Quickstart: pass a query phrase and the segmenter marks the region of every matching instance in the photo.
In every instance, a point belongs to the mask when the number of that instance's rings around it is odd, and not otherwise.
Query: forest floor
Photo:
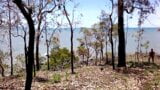
[[[35,77],[34,77],[32,85],[32,90],[160,90],[160,68],[158,65],[145,63],[141,64],[128,63],[128,68],[120,68],[112,71],[112,67],[108,65],[104,66],[83,66],[75,69],[76,74],[71,75],[70,73],[70,69],[68,69],[61,71],[41,71],[37,72],[37,76]],[[24,89],[25,77],[23,76],[12,76],[8,77],[0,78],[0,90],[22,90]]]

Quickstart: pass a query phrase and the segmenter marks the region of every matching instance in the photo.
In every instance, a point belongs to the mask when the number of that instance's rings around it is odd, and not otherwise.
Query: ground
[[[33,78],[32,90],[160,90],[160,70],[158,65],[152,64],[136,64],[131,62],[130,64],[129,62],[130,67],[126,68],[120,68],[112,71],[112,67],[108,65],[106,66],[85,66],[76,68],[75,71],[76,73],[72,75],[70,74],[70,70],[68,69],[61,71],[41,71],[37,72],[37,76]],[[23,90],[24,88],[24,84],[25,80],[24,76],[18,75],[20,76],[5,77],[0,79],[0,90],[7,90],[5,89],[12,90]]]

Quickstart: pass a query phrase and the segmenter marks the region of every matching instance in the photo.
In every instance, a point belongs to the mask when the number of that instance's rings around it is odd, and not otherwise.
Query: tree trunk
[[[50,66],[49,57],[50,59],[49,54],[49,45],[50,47],[49,42],[51,41],[48,41],[48,39],[47,32],[48,34],[47,29],[47,23],[45,21],[45,33],[46,43],[47,53],[46,58],[47,56],[47,69],[50,70]]]
[[[25,86],[25,90],[31,90],[32,80],[33,76],[32,75],[33,69],[34,55],[34,46],[35,32],[34,23],[31,16],[31,11],[29,8],[27,12],[27,10],[24,6],[24,3],[23,5],[22,0],[13,0],[13,1],[18,7],[21,11],[23,15],[26,19],[29,27],[29,42],[27,58],[28,58],[27,69],[26,79]]]
[[[123,23],[124,25],[123,12],[123,0],[118,0],[118,33],[119,39],[118,54],[118,67],[126,67],[126,60],[125,45],[125,36],[124,31],[124,27]]]
[[[90,53],[90,51],[87,45],[87,61],[86,65],[88,66],[89,59]]]
[[[13,61],[12,48],[12,43],[11,30],[11,12],[10,8],[9,1],[8,1],[9,15],[9,27],[8,25],[9,29],[9,43],[10,51],[11,65],[11,75],[13,75]]]
[[[113,33],[113,28],[112,15],[110,15],[111,28],[110,31],[110,37],[111,41],[110,39],[111,46],[112,56],[112,65],[114,71],[115,68],[115,60],[114,49],[113,38],[112,31]]]
[[[40,31],[38,29],[37,33],[38,31],[36,39],[36,69],[38,72],[40,68],[39,61],[39,40],[40,36],[39,33]]]
[[[37,35],[36,38],[36,68],[38,72],[40,70],[39,57],[39,44],[41,32],[41,28],[40,28],[42,21],[42,15],[38,16],[41,18],[37,21],[39,21],[36,35]]]
[[[103,44],[101,40],[100,44],[101,42],[101,61],[103,62],[104,57],[103,56]],[[100,62],[100,64],[101,64],[101,63]]]
[[[0,67],[2,71],[1,72],[2,77],[6,76],[4,74],[4,69],[1,63],[0,66]]]
[[[75,73],[74,70],[74,61],[73,63],[74,58],[73,45],[73,29],[72,24],[68,16],[68,14],[66,10],[65,5],[63,5],[64,10],[65,14],[66,17],[70,27],[71,33],[71,38],[70,36],[71,44],[71,73],[74,74]]]
[[[72,25],[70,25],[71,29],[71,39],[70,37],[71,41],[71,66],[72,74],[74,74],[74,69],[73,62],[74,64],[73,60],[74,58],[73,45],[73,30]]]
[[[47,44],[47,59],[48,65],[47,64],[48,67],[48,71],[50,69],[50,65],[49,58],[49,46]]]
[[[105,37],[106,41],[106,54],[105,52],[106,56],[105,60],[106,59],[105,65],[106,64],[108,63],[108,49],[107,44],[108,44],[107,40],[108,34],[106,29],[106,39]]]
[[[95,65],[97,65],[98,53],[97,48],[95,49],[96,57]]]
[[[27,74],[27,68],[28,60],[27,55],[28,53],[26,40],[26,32],[23,38],[24,42],[24,48],[25,58],[25,62],[26,72]]]

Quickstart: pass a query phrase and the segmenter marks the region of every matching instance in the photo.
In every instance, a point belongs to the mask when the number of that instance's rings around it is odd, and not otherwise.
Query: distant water
[[[145,42],[147,40],[150,42],[149,47],[149,51],[150,49],[150,48],[154,48],[156,52],[160,54],[160,31],[158,31],[158,28],[143,28],[144,30],[143,38],[142,42]],[[137,44],[135,41],[135,37],[133,37],[133,35],[137,30],[138,32],[138,28],[128,28],[127,38],[127,42],[126,51],[127,53],[131,53],[135,52]],[[66,29],[62,31],[57,34],[56,35],[60,37],[60,43],[61,47],[65,47],[70,48],[70,33],[69,29]],[[23,53],[23,40],[20,38],[13,38],[13,51],[15,52],[12,52],[16,55],[20,53]],[[82,37],[82,33],[80,33],[80,28],[76,28],[78,29],[75,29],[74,34],[74,49],[76,49],[76,48],[79,44],[77,40],[77,38],[78,38]],[[43,36],[41,41],[40,50],[41,55],[44,55],[46,52],[46,47],[44,41],[44,36]],[[0,49],[5,50],[9,50],[7,43],[3,43],[0,45]],[[143,52],[146,52],[144,51],[146,50],[142,49]],[[125,32],[127,31],[125,28]]]

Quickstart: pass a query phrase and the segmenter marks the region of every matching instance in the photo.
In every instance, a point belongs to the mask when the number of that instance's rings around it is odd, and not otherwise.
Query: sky
[[[77,6],[76,10],[78,13],[82,13],[83,14],[83,18],[82,16],[80,20],[81,22],[82,23],[78,26],[86,27],[90,27],[95,23],[99,21],[98,17],[100,16],[101,10],[105,10],[106,12],[110,12],[110,0],[75,0],[75,3],[79,3],[78,8]],[[156,9],[155,14],[153,14],[149,15],[149,16],[146,20],[142,26],[145,27],[159,27],[160,25],[160,7],[156,7]],[[132,19],[128,19],[128,23],[129,21],[128,26],[131,27],[137,27],[138,17],[137,12],[136,12],[132,14],[134,16],[132,16],[133,18]],[[125,24],[124,22],[125,26],[127,22],[127,17],[125,14],[124,19],[125,17]],[[129,18],[132,15],[128,15]],[[69,7],[68,11],[70,9]]]
[[[106,12],[110,12],[110,8],[109,10],[110,4],[110,0],[73,0],[76,2],[74,3],[79,3],[78,7],[76,9],[76,13],[75,17],[81,22],[79,26],[78,24],[78,27],[90,27],[94,24],[100,21],[98,17],[100,16],[101,10],[105,10]],[[160,27],[160,7],[157,7],[156,10],[155,14],[150,15],[143,25],[141,26],[146,27]],[[61,47],[65,47],[69,48],[70,46],[70,35],[69,31],[65,31],[61,33],[60,38],[61,39],[60,41]],[[16,39],[18,38],[14,39],[13,40],[13,51],[18,52],[24,53],[23,52],[23,43],[22,39]],[[134,18],[128,20],[128,26],[131,27],[137,27],[137,21],[138,17],[137,13],[134,13],[132,17]],[[78,41],[76,39],[82,36],[79,32],[75,32],[74,39],[74,47],[75,49],[78,45]],[[159,39],[159,33],[156,33],[156,35],[152,34],[155,37],[151,38],[150,33],[149,33],[147,38],[149,39],[153,39],[158,37]],[[156,40],[158,39],[154,40],[152,47],[156,47],[158,48],[160,47],[157,42],[160,42]],[[41,51],[43,55],[46,51],[45,50],[44,43],[42,43],[42,47],[44,48],[40,48],[40,53]],[[72,11],[72,7],[69,3],[68,7],[66,7],[68,11]],[[124,25],[126,26],[127,21],[126,18],[128,16],[124,15],[125,19]],[[131,51],[135,49],[135,45],[133,48],[129,48],[127,49]],[[79,17],[79,14],[83,13],[83,17]],[[5,49],[8,47],[5,43],[4,46],[6,48],[2,48]],[[134,42],[134,40],[131,41],[133,41],[129,46],[133,44]],[[128,15],[129,18],[132,15]],[[157,44],[159,46],[153,46]],[[21,41],[22,42],[17,42],[17,41]],[[20,48],[21,45],[21,50]],[[160,54],[160,51],[159,52]]]

